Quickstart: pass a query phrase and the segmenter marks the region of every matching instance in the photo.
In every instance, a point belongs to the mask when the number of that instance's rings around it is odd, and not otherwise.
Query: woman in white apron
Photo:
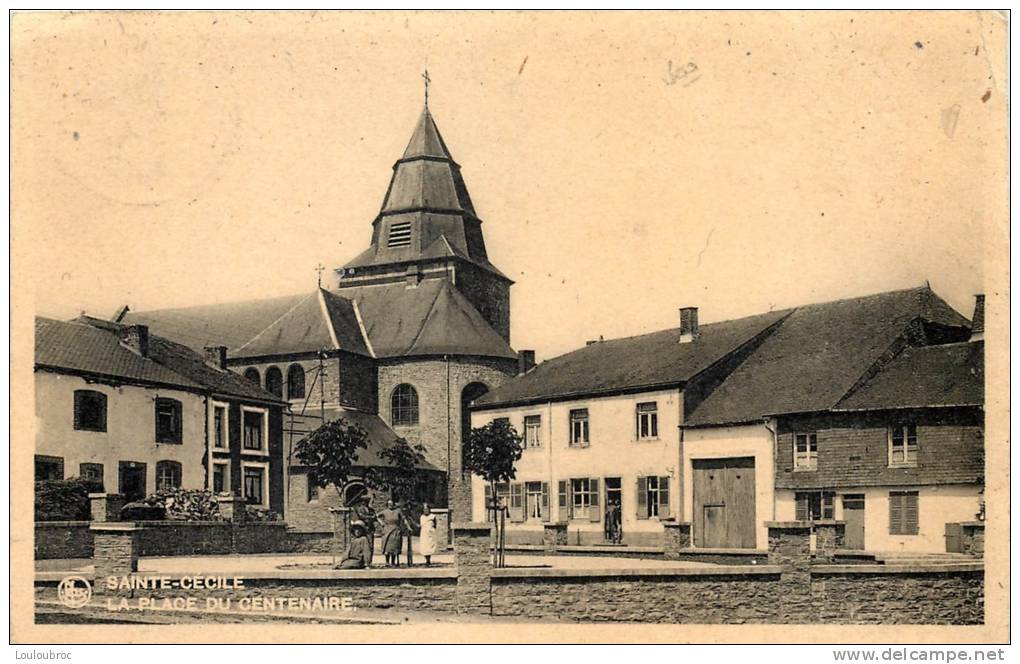
[[[431,566],[431,556],[435,554],[436,550],[436,515],[432,514],[428,504],[424,504],[422,513],[420,517],[419,551],[425,558],[426,566]]]

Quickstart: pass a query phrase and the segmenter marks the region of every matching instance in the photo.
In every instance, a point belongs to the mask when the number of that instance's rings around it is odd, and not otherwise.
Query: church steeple
[[[444,278],[453,282],[505,338],[509,337],[509,302],[489,303],[486,293],[496,292],[507,298],[511,281],[489,262],[479,219],[457,163],[453,158],[427,105],[423,109],[403,155],[394,163],[393,172],[379,212],[373,222],[371,247],[337,271],[340,288],[376,283],[407,280],[410,284],[428,278]]]

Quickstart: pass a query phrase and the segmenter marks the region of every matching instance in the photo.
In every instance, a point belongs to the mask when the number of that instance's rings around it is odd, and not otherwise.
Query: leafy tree
[[[411,445],[402,438],[390,446],[380,451],[380,457],[390,465],[372,467],[366,470],[365,481],[372,488],[389,491],[394,500],[410,504],[416,500],[420,478],[419,466],[424,460],[424,447],[420,445]]]
[[[493,504],[485,507],[493,512],[497,543],[496,566],[503,566],[505,545],[505,514],[496,503],[496,484],[503,482],[508,482],[516,477],[515,465],[523,453],[523,439],[507,419],[496,419],[485,425],[471,430],[464,444],[463,457],[464,469],[483,478],[490,485]]]
[[[297,444],[295,454],[300,463],[309,467],[308,482],[323,489],[332,483],[339,496],[342,487],[348,483],[359,450],[367,448],[368,434],[360,425],[348,422],[341,418],[325,423]]]

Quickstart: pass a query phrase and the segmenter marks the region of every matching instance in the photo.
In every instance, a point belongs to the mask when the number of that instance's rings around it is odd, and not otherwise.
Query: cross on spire
[[[426,68],[422,76],[424,82],[425,104],[427,108],[428,104],[429,86],[432,81]]]
[[[318,274],[318,287],[321,288],[322,286],[322,272],[326,269],[320,262],[315,269]]]

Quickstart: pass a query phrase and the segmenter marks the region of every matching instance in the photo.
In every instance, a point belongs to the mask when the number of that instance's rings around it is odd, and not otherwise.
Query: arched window
[[[265,380],[265,389],[276,397],[283,397],[283,378],[281,370],[275,366],[268,369],[267,368]]]
[[[156,490],[164,490],[175,489],[181,486],[182,467],[179,462],[167,460],[163,460],[156,463]]]
[[[391,398],[391,423],[394,425],[414,425],[418,423],[419,419],[418,396],[414,387],[408,384],[401,384],[394,391]]]
[[[79,430],[105,432],[107,428],[107,398],[105,394],[92,390],[75,390],[74,395],[74,429]]]
[[[257,385],[261,385],[261,377],[259,372],[255,367],[250,367],[244,371],[244,377],[248,380],[252,382]]]
[[[304,369],[299,365],[295,364],[288,367],[287,378],[287,389],[288,399],[300,399],[305,397],[305,374]]]

